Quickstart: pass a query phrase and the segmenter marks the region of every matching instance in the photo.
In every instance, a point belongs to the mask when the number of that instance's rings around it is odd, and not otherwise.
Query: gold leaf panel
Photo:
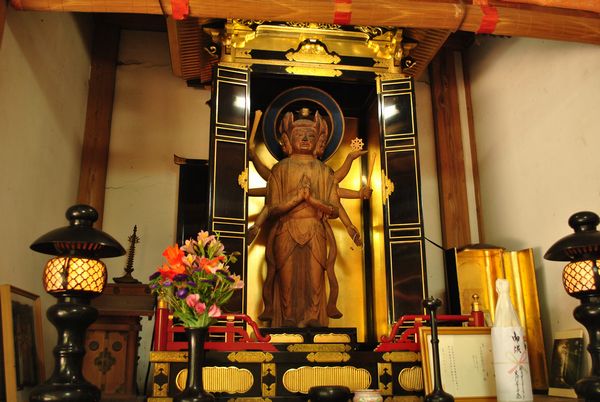
[[[310,388],[316,386],[332,385],[347,386],[352,390],[369,388],[372,381],[371,374],[365,369],[348,366],[343,367],[302,367],[286,371],[283,376],[283,386],[290,392],[296,392],[307,393]]]
[[[409,351],[397,351],[395,352],[387,352],[383,354],[383,360],[391,362],[414,362],[421,361],[420,353]]]
[[[159,351],[150,351],[150,362],[166,362],[164,363],[173,362],[188,362],[187,352],[160,351]]]
[[[345,353],[335,352],[312,352],[307,355],[307,360],[311,362],[335,362],[339,363],[343,362],[347,362],[350,358],[349,354]]]
[[[206,390],[210,392],[242,393],[249,391],[254,382],[253,374],[248,370],[235,367],[203,367],[203,383]],[[187,378],[187,369],[182,369],[177,375],[175,381],[177,388],[182,391],[185,387]]]
[[[170,370],[170,365],[167,363],[155,363],[154,366],[154,376],[161,375],[165,375],[168,379]],[[168,396],[168,384],[162,384],[153,383],[153,390],[152,394],[155,396]]]
[[[350,343],[351,341],[349,334],[340,334],[330,333],[328,334],[316,334],[313,339],[313,343]]]
[[[280,334],[270,334],[271,338],[269,343],[300,343],[304,342],[304,337],[300,334],[292,334],[282,333]]]
[[[287,350],[290,352],[342,352],[348,351],[351,349],[350,345],[344,344],[295,344],[287,346]]]
[[[331,69],[312,67],[292,66],[288,66],[290,67],[286,67],[286,72],[296,75],[320,76],[325,77],[338,77],[342,75],[342,71],[335,69]]]
[[[249,363],[259,363],[268,362],[272,360],[274,356],[270,353],[266,352],[240,351],[242,352],[231,352],[228,356],[228,360],[232,362]]]
[[[424,389],[423,376],[422,368],[418,366],[414,366],[409,368],[405,368],[401,370],[398,377],[398,381],[400,385],[404,390],[409,391],[421,391]]]

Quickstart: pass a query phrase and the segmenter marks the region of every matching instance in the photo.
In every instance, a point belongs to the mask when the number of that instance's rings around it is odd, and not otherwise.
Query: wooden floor
[[[534,395],[534,401],[537,402],[575,402],[578,400],[571,398],[555,397],[539,395]]]

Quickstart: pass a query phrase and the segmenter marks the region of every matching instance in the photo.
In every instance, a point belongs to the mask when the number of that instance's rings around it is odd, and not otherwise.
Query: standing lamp
[[[29,247],[35,251],[56,256],[48,261],[44,269],[43,282],[45,291],[57,298],[57,303],[47,310],[47,318],[56,327],[58,334],[58,342],[53,350],[55,365],[53,373],[47,381],[33,389],[29,397],[30,402],[54,401],[73,402],[100,402],[100,390],[83,378],[82,369],[83,357],[85,353],[84,343],[86,328],[97,319],[98,311],[90,305],[91,299],[101,294],[107,281],[106,267],[98,258],[121,256],[126,253],[123,247],[112,237],[100,230],[91,227],[98,218],[97,210],[88,205],[74,205],[67,210],[66,217],[70,222],[69,226],[56,229],[42,236]]]
[[[600,402],[600,276],[598,270],[598,260],[600,256],[600,233],[596,228],[600,222],[598,215],[592,212],[584,211],[576,213],[569,218],[569,226],[574,229],[574,233],[564,237],[551,246],[544,256],[545,259],[555,261],[569,261],[563,271],[563,284],[568,294],[580,300],[581,304],[574,309],[574,318],[585,327],[589,335],[589,344],[587,348],[592,360],[591,375],[578,380],[574,387],[579,398],[583,398],[587,402]]]

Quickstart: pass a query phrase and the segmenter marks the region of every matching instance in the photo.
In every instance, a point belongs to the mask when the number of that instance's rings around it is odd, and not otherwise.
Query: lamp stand
[[[586,402],[595,402],[600,401],[600,296],[594,296],[589,295],[585,296],[580,296],[581,304],[574,309],[574,318],[585,327],[589,335],[589,342],[587,349],[591,357],[592,366],[591,369],[591,375],[578,380],[574,388],[579,398],[584,398]]]
[[[443,390],[441,376],[439,350],[439,342],[437,326],[436,312],[437,308],[441,306],[441,300],[431,297],[423,301],[423,305],[430,314],[431,332],[432,355],[434,374],[434,383],[432,392],[426,395],[424,401],[427,402],[454,402],[454,397]]]
[[[101,393],[97,387],[85,380],[82,371],[83,357],[85,353],[84,341],[87,327],[96,320],[98,313],[96,309],[90,305],[89,298],[61,295],[57,297],[57,303],[47,310],[47,316],[50,322],[56,327],[58,334],[58,342],[53,351],[55,362],[53,374],[47,381],[33,389],[29,398],[30,402],[96,402],[100,401]]]

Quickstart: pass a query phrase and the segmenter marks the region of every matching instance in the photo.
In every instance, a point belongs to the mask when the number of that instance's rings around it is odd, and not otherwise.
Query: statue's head
[[[315,112],[311,119],[311,113],[309,109],[304,108],[299,111],[299,116],[297,117],[291,112],[287,112],[280,123],[281,139],[284,151],[289,154],[311,154],[317,157],[321,156],[325,148],[329,133],[327,123],[324,118],[320,116],[319,111]]]

